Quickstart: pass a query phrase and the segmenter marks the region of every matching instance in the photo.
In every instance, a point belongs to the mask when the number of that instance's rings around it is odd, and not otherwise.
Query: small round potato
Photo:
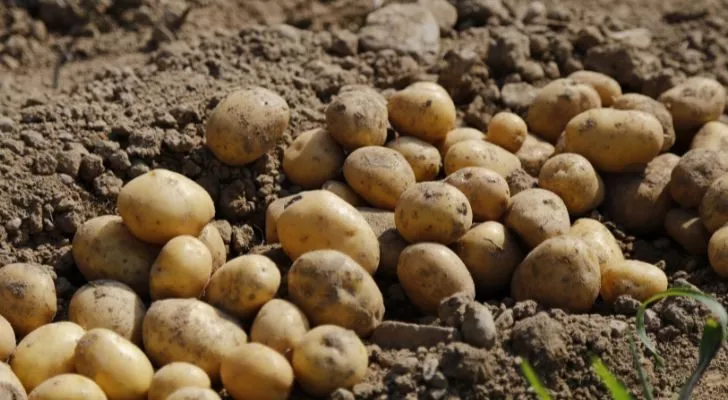
[[[568,210],[562,199],[554,193],[544,189],[535,188],[522,191],[511,198],[511,203],[506,213],[504,221],[506,226],[517,234],[530,248],[534,248],[547,239],[556,236],[564,234],[570,229],[570,222]]]
[[[515,236],[501,223],[494,221],[488,221],[473,227],[455,243],[455,250],[457,254],[467,267],[474,280],[477,291],[482,295],[489,297],[500,294],[503,290],[508,288],[514,271],[524,258],[524,254],[519,245]]]
[[[208,192],[198,184],[185,176],[175,172],[163,169],[155,169],[133,179],[122,188],[117,199],[117,209],[125,224],[131,233],[139,239],[152,244],[164,244],[175,236],[184,235],[197,236],[216,213],[213,201]]]
[[[140,346],[142,342],[142,324],[146,308],[140,297],[128,286],[119,282],[108,280],[98,280],[91,282],[77,290],[71,299],[69,306],[69,320],[88,330],[96,328],[105,328],[111,330]]]
[[[0,362],[6,361],[10,355],[14,352],[17,342],[16,341],[16,337],[12,327],[8,321],[0,314]]]
[[[345,179],[355,192],[369,203],[379,208],[393,210],[400,195],[408,188],[415,184],[416,180],[415,173],[405,157],[397,151],[385,147],[369,146],[355,150],[349,155],[344,163],[343,170]]]
[[[240,166],[247,164],[259,158],[274,147],[283,134],[287,127],[290,119],[290,110],[285,100],[272,91],[259,87],[253,87],[248,89],[236,91],[230,94],[217,105],[208,119],[206,126],[206,138],[207,146],[219,160],[226,164]]]
[[[425,88],[421,85],[407,88],[394,94],[389,98],[388,105],[389,120],[394,128],[402,134],[415,137],[431,143],[435,143],[445,138],[448,132],[455,128],[456,116],[455,106],[449,95],[443,90],[438,90],[431,88]]]
[[[570,215],[575,216],[582,215],[598,207],[603,202],[605,194],[604,183],[602,179],[587,159],[579,154],[569,153],[555,155],[543,164],[539,174],[539,186],[556,194],[564,201]]]
[[[488,125],[488,130],[486,140],[491,143],[495,144],[507,150],[512,153],[516,153],[522,146],[526,138],[528,132],[528,128],[524,120],[516,114],[508,112],[499,112],[491,119]]]
[[[514,155],[501,147],[485,141],[475,140],[468,140],[454,144],[449,150],[444,159],[444,167],[446,175],[450,175],[459,170],[468,167],[482,167],[490,169],[498,173],[505,178],[514,171],[521,168],[520,160]]]
[[[84,376],[72,373],[58,375],[46,380],[35,388],[28,396],[28,400],[103,400],[107,400],[107,396],[99,386],[92,380]]]
[[[724,152],[728,152],[728,125],[719,121],[710,121],[704,125],[697,133],[693,139],[690,147],[691,149],[704,148]]]
[[[279,240],[277,229],[277,223],[286,206],[292,199],[304,196],[307,192],[301,192],[301,193],[279,198],[270,203],[267,208],[265,221],[266,229],[266,242],[271,243],[277,243]]]
[[[359,336],[367,336],[381,323],[384,313],[383,297],[373,278],[348,255],[334,250],[316,250],[301,255],[293,264],[287,276],[288,294],[292,302],[299,306],[310,319],[314,325],[333,324],[355,331]]]
[[[659,98],[671,114],[676,132],[678,136],[677,141],[687,144],[691,141],[696,131],[707,122],[718,120],[723,112],[725,105],[726,90],[717,80],[701,77],[694,77],[662,93]]]
[[[12,400],[23,400],[27,399],[27,393],[20,381],[14,373],[9,365],[3,362],[0,362],[0,398]]]
[[[459,238],[472,226],[473,214],[468,198],[462,192],[452,185],[442,182],[421,182],[404,192],[397,203],[395,211],[395,223],[397,230],[405,240],[411,243],[430,241],[445,244],[450,244]]]
[[[273,349],[286,356],[290,355],[290,351],[299,343],[301,339],[309,329],[310,325],[308,320],[304,313],[294,304],[282,299],[272,299],[261,308],[254,320],[250,332],[250,337],[251,341],[261,343]]]
[[[700,217],[708,232],[714,232],[728,222],[728,173],[714,180],[704,195],[699,208]]]
[[[57,375],[74,372],[74,351],[78,342],[85,333],[83,328],[71,322],[57,322],[42,326],[25,336],[18,345],[10,363],[12,369],[25,388],[29,392],[46,380]]]
[[[664,224],[665,230],[670,237],[677,242],[689,253],[696,256],[701,256],[706,254],[710,237],[697,212],[693,210],[677,209],[673,209],[666,214]]]
[[[531,299],[546,307],[560,308],[574,312],[585,312],[590,309],[599,294],[601,273],[598,259],[585,242],[578,238],[570,235],[562,235],[545,240],[531,251],[517,268],[514,274],[511,284],[511,294],[515,300],[520,301]]]
[[[319,397],[324,397],[339,388],[350,388],[364,379],[368,366],[368,354],[365,346],[354,332],[334,325],[321,325],[308,332],[293,350],[292,365],[296,380],[306,392]]]
[[[374,97],[379,103],[383,104],[386,109],[387,101],[376,89],[369,85],[363,84],[349,84],[344,86],[339,89],[339,94],[358,91],[362,91],[367,92]]]
[[[323,183],[337,175],[345,160],[345,154],[339,145],[326,130],[319,128],[300,133],[285,151],[282,162],[282,168],[287,178],[295,184],[307,189],[320,188]]]
[[[569,235],[577,237],[583,241],[595,255],[599,263],[602,275],[608,263],[624,260],[624,256],[616,239],[604,224],[594,219],[588,218],[581,218],[575,221],[568,233]]]
[[[728,226],[723,226],[712,234],[708,244],[708,256],[710,264],[713,269],[721,278],[728,279]]]
[[[224,358],[221,365],[221,378],[223,385],[229,394],[236,400],[256,400],[260,399],[279,400],[284,400],[288,399],[294,383],[294,372],[287,359],[275,350],[258,343],[249,343],[241,346],[233,351]]]
[[[466,196],[473,211],[473,220],[479,222],[493,220],[499,220],[506,210],[510,202],[510,190],[507,182],[502,176],[495,172],[486,168],[478,167],[466,167],[455,172],[447,177],[444,181],[460,190]]]
[[[674,145],[676,138],[675,130],[673,125],[672,116],[662,103],[650,97],[640,94],[632,93],[622,95],[615,99],[612,108],[623,110],[633,110],[646,112],[654,116],[661,123],[663,130],[663,144],[661,150],[663,152],[667,151]]]
[[[165,399],[168,400],[220,400],[220,397],[214,390],[207,388],[189,387],[185,387],[174,392]]]
[[[530,134],[528,134],[522,146],[515,154],[521,163],[524,170],[531,176],[538,177],[540,170],[545,162],[555,153],[555,147],[550,143]]]
[[[188,235],[181,235],[172,239],[165,244],[151,268],[150,275],[150,295],[153,300],[174,297],[184,298],[191,297],[195,298],[201,295],[210,277],[212,270],[212,257],[206,245],[196,238]]]
[[[364,200],[346,183],[332,180],[329,180],[322,185],[322,189],[333,193],[341,198],[353,206],[356,207],[362,206],[366,204]]]
[[[192,364],[184,362],[173,362],[162,367],[154,374],[148,394],[148,400],[165,400],[173,393],[178,390],[186,387],[211,388],[211,382],[205,371]]]
[[[369,224],[378,238],[380,250],[380,262],[376,273],[390,277],[396,277],[396,272],[398,260],[402,250],[410,244],[399,234],[396,228],[394,212],[372,208],[361,207],[357,209]]]
[[[636,260],[618,260],[607,265],[602,276],[600,293],[603,300],[609,303],[614,302],[620,295],[628,295],[641,302],[645,301],[654,295],[667,289],[668,283],[666,274],[659,268],[651,264]]]
[[[326,129],[334,140],[345,149],[350,151],[364,146],[380,146],[384,144],[387,136],[388,118],[388,111],[386,105],[381,102],[381,97],[368,91],[348,91],[350,92],[339,93],[326,108]]]
[[[0,313],[11,325],[19,337],[23,337],[35,329],[52,321],[57,311],[57,303],[54,279],[49,271],[39,265],[23,263],[16,263],[6,265],[0,269]]]
[[[214,272],[226,262],[227,258],[227,253],[225,244],[219,231],[213,223],[208,223],[203,229],[197,237],[202,243],[206,245],[212,257],[212,272]]]
[[[582,70],[574,72],[567,77],[581,84],[586,84],[592,86],[599,95],[603,107],[610,107],[622,94],[622,90],[618,82],[609,76],[598,72]]]
[[[397,272],[400,283],[405,293],[410,300],[422,313],[436,316],[440,302],[444,299],[456,293],[463,292],[473,297],[475,296],[475,284],[465,264],[454,252],[444,245],[433,243],[419,243],[407,247],[400,256]]]
[[[677,203],[684,208],[697,208],[700,204],[703,197],[713,181],[728,172],[728,159],[724,153],[715,150],[705,149],[694,149],[685,153],[672,171],[669,187],[670,194]]]
[[[439,84],[435,82],[429,81],[420,81],[409,84],[405,89],[426,90],[436,91],[449,96],[448,91],[444,87]]]
[[[442,162],[442,158],[438,149],[431,144],[422,140],[412,137],[403,136],[388,143],[386,146],[402,154],[412,168],[417,182],[434,180],[438,176]]]
[[[448,132],[443,140],[438,143],[438,148],[442,157],[444,158],[450,148],[457,143],[468,140],[485,140],[485,134],[477,129],[466,127],[462,127],[460,128],[456,128]]]
[[[244,319],[251,317],[267,302],[275,296],[280,286],[281,275],[276,264],[265,256],[251,254],[237,257],[229,261],[218,270],[212,277],[205,291],[205,301],[237,317]]]

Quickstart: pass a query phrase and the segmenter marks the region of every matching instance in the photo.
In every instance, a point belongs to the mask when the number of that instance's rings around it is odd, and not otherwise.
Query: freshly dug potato
[[[259,87],[254,87],[236,91],[230,94],[215,107],[206,124],[206,142],[208,147],[219,160],[226,164],[237,166],[241,166],[257,159],[273,148],[288,126],[290,118],[290,110],[285,100],[272,91]]]
[[[605,194],[604,183],[602,179],[587,159],[579,154],[571,153],[557,154],[544,163],[539,174],[539,186],[556,194],[564,201],[570,215],[575,216],[582,215],[598,207],[603,202]]]
[[[439,92],[444,94],[449,95],[448,91],[444,87],[439,84],[435,82],[429,81],[420,81],[409,84],[405,89],[425,90],[429,90]]]
[[[54,279],[49,271],[39,265],[24,263],[16,263],[6,265],[0,269],[0,313],[11,325],[19,337],[23,337],[35,329],[52,321],[57,311],[57,303]]]
[[[404,135],[413,136],[428,142],[434,143],[444,139],[448,132],[455,128],[456,116],[456,110],[453,101],[445,91],[431,88],[424,88],[420,85],[409,87],[392,95],[388,102],[388,110],[389,120],[396,131]]]
[[[148,400],[165,400],[173,393],[178,390],[186,387],[211,388],[211,382],[205,371],[192,364],[184,362],[173,362],[162,367],[154,374],[148,394]]]
[[[176,391],[166,398],[166,400],[220,400],[219,395],[214,390],[207,388],[190,387],[186,387]]]
[[[524,120],[516,114],[508,112],[499,112],[491,119],[488,125],[488,130],[486,140],[491,143],[495,144],[507,150],[512,153],[516,153],[522,146],[528,133],[528,128]]]
[[[370,208],[360,207],[358,210],[368,223],[377,237],[379,242],[380,254],[380,262],[376,273],[391,277],[396,277],[397,264],[402,250],[409,245],[405,239],[400,235],[396,228],[394,212]]]
[[[322,185],[322,189],[333,193],[341,198],[353,206],[356,207],[362,206],[366,204],[364,200],[346,183],[332,180],[329,180]]]
[[[10,366],[27,391],[30,392],[44,381],[57,375],[74,372],[74,351],[78,342],[85,333],[83,328],[71,322],[57,322],[41,326],[23,338],[18,345],[10,362]]]
[[[479,221],[499,220],[506,210],[510,202],[510,191],[507,181],[499,174],[489,169],[480,167],[466,167],[455,172],[447,177],[444,181],[460,190],[467,198],[472,209],[474,221]]]
[[[511,198],[511,202],[504,219],[504,225],[514,232],[532,249],[547,239],[556,236],[564,234],[568,231],[571,225],[567,208],[562,199],[554,193],[544,189],[535,188],[522,191]]]
[[[620,295],[628,295],[641,302],[646,300],[654,295],[667,289],[668,284],[667,277],[663,271],[654,265],[644,262],[636,260],[618,260],[607,265],[602,276],[600,293],[603,300],[609,303],[614,302]]]
[[[618,82],[609,76],[598,72],[582,70],[574,72],[567,77],[579,83],[589,85],[593,87],[599,95],[602,107],[610,107],[622,94],[622,90]]]
[[[9,365],[3,362],[0,362],[0,398],[12,400],[23,400],[27,398],[27,393],[20,381],[14,373]]]
[[[430,241],[449,245],[463,235],[472,226],[473,212],[467,197],[462,192],[452,185],[442,182],[421,182],[404,192],[397,203],[395,211],[395,223],[397,230],[405,240],[411,243]]]
[[[263,344],[273,349],[286,356],[290,355],[290,351],[297,345],[308,330],[310,326],[307,318],[303,312],[297,306],[292,303],[282,299],[272,299],[263,306],[255,317],[250,332],[250,337],[251,341]]]
[[[72,373],[58,375],[45,381],[36,387],[28,396],[28,400],[82,400],[107,400],[107,396],[99,386],[93,380],[81,375]]]
[[[699,208],[700,217],[708,232],[714,232],[728,222],[728,173],[714,180],[704,195]]]
[[[433,180],[438,176],[442,162],[442,158],[438,149],[431,144],[422,140],[412,137],[403,136],[388,143],[386,146],[402,154],[412,168],[417,182]]]
[[[713,181],[728,172],[728,159],[725,154],[719,151],[708,149],[694,149],[685,153],[672,171],[672,173],[669,185],[669,190],[672,197],[679,205],[685,208],[697,208],[700,204],[705,193]]]
[[[326,130],[319,128],[304,132],[297,137],[284,152],[282,163],[283,170],[289,180],[295,184],[307,189],[320,188],[324,182],[335,177],[344,163],[345,154],[339,145]]]
[[[105,328],[113,331],[137,345],[142,345],[142,324],[146,308],[141,298],[128,286],[122,283],[110,280],[97,280],[89,283],[77,290],[71,299],[69,306],[69,320],[77,324],[86,330],[97,328]]]
[[[283,250],[292,260],[296,260],[300,255],[313,250],[324,249],[331,249],[340,251],[350,256],[371,274],[375,272],[379,263],[379,245],[375,234],[358,211],[339,197],[327,191],[311,191],[302,196],[294,197],[281,215],[278,222],[278,232]]]
[[[410,300],[423,314],[436,315],[440,302],[445,298],[461,291],[475,297],[475,284],[466,266],[458,256],[446,246],[436,243],[419,243],[407,247],[400,256],[397,272],[400,283],[405,293]]]
[[[482,167],[490,169],[498,173],[505,178],[515,170],[521,168],[520,160],[514,155],[501,147],[485,141],[475,140],[469,140],[455,143],[447,153],[444,160],[444,168],[447,176],[461,169],[468,167]]]
[[[710,121],[704,125],[697,133],[693,139],[690,147],[691,149],[704,148],[724,152],[728,152],[728,125],[719,121]]]
[[[333,139],[345,149],[350,151],[364,146],[380,146],[384,144],[387,136],[388,116],[387,106],[381,102],[381,97],[368,91],[351,91],[338,94],[326,108],[326,129]]]
[[[466,127],[462,127],[460,128],[456,128],[448,132],[443,140],[438,143],[438,148],[442,157],[444,158],[450,148],[457,143],[468,140],[485,140],[485,134],[477,129]]]
[[[125,224],[131,233],[138,238],[146,242],[160,245],[179,235],[186,235],[197,236],[216,213],[213,201],[207,191],[198,184],[185,176],[175,172],[163,169],[154,169],[131,180],[120,190],[117,201],[117,209]]]
[[[636,93],[629,93],[620,96],[614,100],[614,104],[612,104],[612,108],[623,110],[633,110],[646,112],[654,116],[661,123],[663,130],[663,143],[661,151],[664,152],[670,149],[674,144],[676,139],[675,130],[673,125],[672,116],[662,103],[647,96]]]
[[[279,240],[277,229],[277,223],[286,206],[292,199],[304,196],[307,192],[301,192],[301,193],[279,198],[269,204],[266,210],[266,218],[265,222],[266,228],[266,241],[269,243],[277,243]]]
[[[574,312],[585,312],[590,309],[599,294],[601,274],[598,259],[585,242],[578,238],[570,235],[563,235],[550,238],[542,242],[529,253],[515,271],[511,285],[511,294],[515,300],[520,301],[531,299],[546,307],[560,308]]]
[[[206,245],[195,237],[186,235],[181,235],[172,239],[165,244],[151,268],[150,275],[150,295],[153,300],[174,297],[184,298],[191,297],[195,298],[201,295],[210,277],[212,270],[212,256]]]
[[[359,336],[366,336],[380,324],[384,315],[384,306],[382,294],[372,277],[348,255],[334,250],[316,250],[301,255],[293,264],[287,276],[288,295],[292,302],[300,307],[314,325],[333,324],[355,331]]]
[[[224,265],[212,276],[206,289],[204,298],[206,302],[227,312],[237,317],[245,319],[253,316],[258,309],[275,296],[280,286],[281,274],[276,264],[268,258],[262,255],[249,254],[237,257],[229,261]]]
[[[370,146],[355,150],[349,155],[344,163],[343,170],[345,179],[355,192],[369,203],[379,208],[388,209],[394,209],[399,196],[416,182],[415,173],[405,157],[397,151],[383,147]]]
[[[599,94],[591,85],[583,84],[571,79],[556,79],[540,89],[534,100],[529,107],[526,121],[531,132],[551,143],[555,143],[569,121],[586,110],[598,108],[602,106]]]
[[[564,151],[579,154],[587,158],[598,171],[605,172],[620,173],[638,170],[649,162],[661,152],[663,141],[663,129],[661,124],[653,115],[640,111],[602,108],[589,110],[582,113],[573,118],[566,126],[564,136]]]
[[[670,237],[677,242],[689,253],[696,256],[701,256],[706,254],[710,237],[697,212],[693,210],[677,209],[673,209],[668,212],[665,218],[664,225],[665,230]]]
[[[611,176],[605,180],[606,186],[605,211],[614,221],[622,225],[628,230],[635,233],[649,233],[661,228],[666,214],[674,206],[668,187],[672,170],[677,164],[680,158],[672,153],[665,153],[653,159],[641,173],[634,173]]]
[[[255,400],[259,399],[280,400],[288,399],[294,383],[294,372],[287,359],[282,355],[273,349],[258,343],[249,343],[241,346],[226,356],[223,360],[221,366],[221,378],[223,385],[229,394],[236,400]]]
[[[144,347],[149,358],[159,367],[174,362],[188,362],[197,366],[204,370],[213,382],[218,380],[221,359],[226,354],[247,341],[247,335],[233,318],[209,305],[196,299],[166,299],[153,302],[144,319],[143,330]]]
[[[15,334],[12,327],[8,321],[0,314],[0,362],[5,362],[13,352],[16,346],[16,339]]]
[[[343,86],[339,90],[339,94],[357,91],[362,91],[367,92],[375,98],[378,102],[382,104],[386,107],[387,101],[376,89],[369,85],[363,84],[351,84]]]
[[[524,254],[520,247],[515,236],[503,225],[496,221],[488,221],[473,227],[455,243],[454,250],[467,267],[474,280],[477,291],[482,295],[491,297],[508,288],[514,271],[524,258]]]
[[[677,137],[678,142],[689,143],[697,130],[707,122],[718,120],[723,112],[725,104],[726,91],[720,83],[713,79],[701,77],[693,77],[661,94],[659,99],[671,113]]]
[[[568,232],[568,235],[574,236],[582,240],[595,255],[599,263],[602,275],[608,263],[624,260],[624,256],[616,239],[604,224],[594,219],[588,218],[581,218],[575,221]]]
[[[221,235],[216,226],[212,223],[208,223],[203,229],[197,237],[208,249],[212,257],[212,272],[214,272],[226,262],[227,258],[227,253],[225,245]]]
[[[305,391],[315,396],[324,397],[339,388],[350,388],[364,379],[368,366],[368,354],[364,345],[354,332],[334,325],[321,325],[308,332],[293,350],[292,365],[296,380]]]
[[[522,167],[530,176],[538,177],[541,167],[555,152],[555,147],[550,143],[530,134],[528,134],[522,146],[515,154],[521,163]]]
[[[728,278],[728,226],[724,226],[714,232],[710,238],[708,245],[708,256],[710,264],[713,269],[720,277],[725,279]],[[1,373],[0,375],[0,382],[1,380]]]

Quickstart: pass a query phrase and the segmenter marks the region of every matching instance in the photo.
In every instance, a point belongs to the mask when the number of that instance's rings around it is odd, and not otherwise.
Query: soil
[[[29,261],[54,267],[62,320],[65,302],[84,282],[70,257],[70,242],[76,229],[88,218],[114,212],[114,201],[123,183],[153,168],[164,167],[186,174],[208,190],[216,202],[218,224],[232,257],[249,252],[268,254],[284,266],[288,262],[278,247],[264,243],[264,208],[275,198],[301,191],[286,180],[280,168],[281,151],[295,133],[322,125],[325,105],[343,85],[367,83],[385,92],[421,79],[440,81],[457,103],[459,124],[485,130],[492,114],[507,109],[523,113],[537,88],[554,79],[585,68],[607,73],[619,81],[624,90],[655,96],[691,75],[706,75],[728,85],[728,0],[575,0],[551,1],[451,0],[458,12],[444,0],[424,0],[367,20],[367,15],[389,6],[390,1],[374,0],[0,0],[0,264]],[[604,388],[589,367],[590,355],[597,355],[636,392],[640,390],[628,348],[637,304],[627,297],[613,306],[598,303],[591,314],[571,314],[558,309],[543,309],[531,301],[517,303],[509,298],[483,299],[486,311],[471,305],[465,314],[484,318],[467,324],[457,316],[423,317],[412,308],[396,280],[377,278],[387,304],[387,329],[367,341],[371,364],[365,382],[331,395],[337,399],[362,398],[501,399],[534,398],[517,369],[520,357],[528,357],[557,399],[608,398]],[[246,168],[232,168],[219,163],[204,146],[204,122],[215,105],[231,90],[248,85],[262,85],[284,96],[293,112],[286,138],[278,148]],[[659,303],[648,314],[648,329],[667,363],[660,371],[646,356],[643,360],[658,398],[668,398],[680,387],[696,364],[700,334],[707,312],[692,301],[678,299]],[[728,285],[714,274],[704,258],[690,256],[663,234],[637,238],[610,224],[628,256],[664,266],[672,285],[695,285],[728,305]],[[695,399],[728,398],[728,353],[722,349],[695,393]],[[475,329],[487,330],[495,336],[476,348],[461,340]],[[298,388],[293,398],[307,398]]]

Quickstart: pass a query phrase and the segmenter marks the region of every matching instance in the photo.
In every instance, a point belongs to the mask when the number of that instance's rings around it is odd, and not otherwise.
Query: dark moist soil
[[[2,0],[0,7],[0,263],[33,262],[55,267],[61,310],[75,290],[84,283],[70,256],[70,242],[76,229],[90,217],[114,212],[114,200],[124,182],[158,166],[182,172],[205,187],[216,201],[218,223],[232,257],[249,252],[266,253],[285,268],[287,260],[276,246],[263,243],[265,206],[275,198],[300,191],[287,182],[279,166],[284,144],[247,168],[230,168],[215,160],[203,144],[204,123],[211,110],[232,89],[259,84],[280,93],[293,109],[285,142],[301,131],[322,125],[324,105],[343,85],[364,83],[386,92],[419,80],[437,80],[454,95],[461,125],[484,129],[493,113],[509,109],[523,114],[536,89],[551,80],[585,68],[608,73],[620,82],[625,90],[655,96],[690,75],[707,75],[728,85],[728,1],[596,0],[545,1],[453,0],[460,12],[455,27],[453,11],[438,1],[425,1],[442,27],[439,42],[427,41],[418,16],[398,20],[376,43],[357,39],[368,13],[390,2],[373,0],[228,0],[104,0]],[[607,398],[605,390],[589,367],[589,355],[596,354],[634,390],[639,390],[628,347],[637,304],[627,298],[612,307],[597,303],[592,314],[572,314],[506,298],[486,300],[498,328],[496,347],[485,351],[457,341],[459,333],[434,319],[418,316],[396,282],[378,278],[387,306],[386,319],[423,324],[413,329],[394,325],[390,334],[369,341],[371,366],[365,382],[334,394],[333,398],[452,398],[483,399],[534,398],[518,372],[519,356],[529,357],[557,399]],[[679,299],[663,302],[648,312],[648,329],[667,362],[659,372],[649,359],[642,360],[659,398],[667,398],[685,381],[696,362],[698,340],[707,312],[693,302]],[[690,257],[664,235],[635,238],[611,225],[627,256],[663,265],[673,285],[694,285],[726,303],[728,286],[711,271],[704,258]],[[728,399],[728,356],[721,351],[695,393],[695,399]],[[415,37],[414,43],[395,39]],[[298,389],[293,397],[306,398]]]

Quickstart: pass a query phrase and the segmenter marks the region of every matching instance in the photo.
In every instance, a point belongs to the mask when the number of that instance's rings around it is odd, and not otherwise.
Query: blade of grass
[[[637,350],[635,344],[634,337],[630,335],[629,340],[630,351],[632,356],[633,362],[633,368],[638,371],[638,376],[640,380],[642,388],[643,394],[645,400],[653,400],[653,392],[647,376],[645,372],[641,362],[640,355]]]
[[[712,360],[720,349],[725,336],[725,327],[720,325],[715,319],[709,319],[706,323],[703,332],[699,348],[699,358],[697,367],[681,390],[678,399],[681,400],[689,400],[692,392],[706,370]]]
[[[592,368],[610,393],[612,400],[634,400],[634,398],[618,378],[612,374],[600,358],[596,356],[591,356],[591,364]]]
[[[520,366],[524,377],[536,394],[539,400],[551,400],[551,397],[548,391],[542,383],[536,373],[533,369],[530,364],[526,359],[522,359]]]

